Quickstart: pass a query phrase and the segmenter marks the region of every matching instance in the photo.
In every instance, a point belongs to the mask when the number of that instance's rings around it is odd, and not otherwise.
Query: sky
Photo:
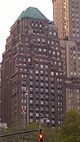
[[[53,20],[53,14],[52,16],[53,12],[52,5],[52,0],[2,0],[0,3],[0,63],[2,60],[2,53],[5,51],[6,39],[10,34],[10,32],[9,34],[10,28],[14,23],[21,13],[23,11],[29,7],[35,7],[39,9],[49,20]]]

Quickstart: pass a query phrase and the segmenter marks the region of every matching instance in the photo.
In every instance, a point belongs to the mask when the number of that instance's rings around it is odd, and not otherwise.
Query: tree
[[[60,131],[61,136],[64,141],[65,142],[80,142],[80,114],[79,114],[73,110],[71,110],[65,114],[64,120],[64,124],[61,126]]]

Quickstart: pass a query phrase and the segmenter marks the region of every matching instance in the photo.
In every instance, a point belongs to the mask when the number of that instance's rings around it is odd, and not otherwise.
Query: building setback
[[[65,75],[65,76],[69,78],[75,77],[76,78],[80,78],[80,42],[74,41],[61,40],[60,42],[61,46],[62,56],[64,64],[63,62],[64,67]]]
[[[60,40],[61,39],[65,39],[67,38],[71,40],[79,40],[80,38],[80,1],[78,0],[52,0],[53,4],[53,16],[56,24],[58,28],[58,32]]]
[[[12,26],[10,30],[10,35],[7,39],[6,42],[5,51],[3,54],[2,60],[1,75],[2,81],[1,92],[2,110],[1,112],[2,122],[7,122],[8,126],[18,124],[24,124],[25,122],[29,123],[34,122],[39,122],[42,118],[46,118],[50,121],[50,125],[54,127],[59,125],[63,123],[63,115],[65,111],[65,87],[64,83],[63,64],[61,53],[61,48],[60,43],[58,38],[57,29],[54,24],[54,22],[50,22],[37,8],[29,7],[29,8],[22,12],[21,14],[16,21]]]

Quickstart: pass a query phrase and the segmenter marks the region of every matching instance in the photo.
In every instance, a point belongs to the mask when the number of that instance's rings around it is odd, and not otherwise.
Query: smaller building
[[[67,78],[66,83],[66,110],[69,111],[70,109],[74,109],[75,111],[80,112],[80,78]]]
[[[62,56],[64,64],[63,63],[64,69],[65,80],[66,88],[66,109],[67,111],[71,109],[73,109],[79,112],[80,112],[80,43],[78,42],[71,41],[65,40],[61,40],[63,41],[60,41],[62,49],[61,48],[62,52]]]

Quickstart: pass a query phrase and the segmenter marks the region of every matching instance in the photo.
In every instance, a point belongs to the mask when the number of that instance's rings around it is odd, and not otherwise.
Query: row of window
[[[45,74],[47,77],[49,75],[48,71],[43,70],[39,70],[37,69],[35,70],[30,70],[30,74],[36,73],[34,74],[38,75],[41,74]],[[56,71],[55,74],[53,71],[49,72],[51,73],[51,76],[59,76],[60,74],[61,73]],[[48,68],[48,65],[46,65],[45,64],[45,68]],[[42,65],[41,66],[42,69],[44,66]],[[61,78],[60,81],[62,81]],[[56,62],[55,61],[55,63],[56,63]],[[35,71],[35,72],[34,73],[34,71]]]
[[[63,121],[62,120],[58,120],[57,124],[58,122],[58,126],[59,125],[63,124]],[[53,127],[55,125],[55,121],[53,120],[51,122]],[[31,117],[30,120],[31,124],[33,121],[33,119]],[[39,122],[39,119],[36,119],[36,122]]]

